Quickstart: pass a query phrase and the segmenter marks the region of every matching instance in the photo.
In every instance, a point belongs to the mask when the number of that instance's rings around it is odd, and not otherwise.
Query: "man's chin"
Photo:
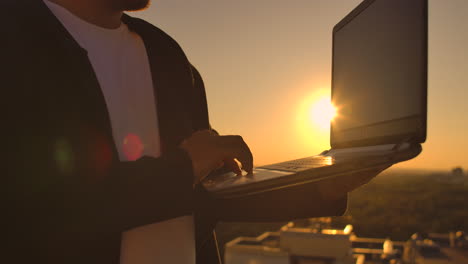
[[[149,5],[150,0],[123,0],[124,8],[125,11],[135,11],[142,10],[148,7]]]

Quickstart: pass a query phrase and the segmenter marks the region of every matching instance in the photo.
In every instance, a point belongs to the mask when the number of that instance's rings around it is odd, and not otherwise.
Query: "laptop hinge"
[[[359,147],[349,148],[337,149],[333,149],[325,151],[320,155],[336,157],[351,154],[355,155],[364,154],[377,154],[377,155],[381,154],[383,155],[400,151],[410,148],[412,146],[412,142],[407,140],[400,141],[402,142],[391,144],[386,144],[370,146]]]
[[[405,138],[398,143],[393,145],[395,146],[391,149],[395,151],[406,149],[410,147],[413,143],[413,137],[409,137]]]

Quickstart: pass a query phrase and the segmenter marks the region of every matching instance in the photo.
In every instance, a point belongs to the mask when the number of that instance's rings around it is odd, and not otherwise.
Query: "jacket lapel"
[[[57,75],[53,78],[55,83],[45,87],[51,95],[60,95],[68,100],[63,100],[59,101],[62,107],[56,111],[61,111],[63,122],[69,124],[73,134],[78,133],[85,127],[93,130],[112,141],[112,132],[110,119],[106,104],[105,99],[93,68],[88,58],[87,53],[75,40],[62,24],[41,0],[29,0],[30,5],[26,9],[27,15],[31,16],[33,21],[39,22],[31,26],[31,34],[37,34],[31,37],[38,40],[30,47],[33,49],[42,49],[34,54],[42,54],[46,57],[47,63],[51,68],[47,69],[50,73]],[[115,144],[111,144],[112,153],[117,153]],[[39,72],[44,72],[44,69],[40,69]]]
[[[179,46],[167,35],[144,21],[124,15],[123,20],[129,27],[133,31],[140,35],[144,41],[149,59],[152,75],[157,112],[163,152],[176,147],[193,132],[193,126],[189,111],[191,102],[190,94],[193,83],[192,75],[189,63]],[[161,34],[154,34],[158,32]]]

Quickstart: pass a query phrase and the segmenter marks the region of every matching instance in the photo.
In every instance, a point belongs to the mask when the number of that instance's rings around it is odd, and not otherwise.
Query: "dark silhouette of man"
[[[178,44],[161,30],[142,20],[125,15],[124,11],[146,8],[148,0],[2,0],[1,73],[3,126],[2,132],[6,169],[2,175],[3,197],[2,215],[3,239],[8,244],[1,258],[12,263],[175,263],[219,263],[219,258],[213,229],[217,221],[277,221],[295,218],[342,214],[346,207],[346,192],[370,180],[375,173],[347,180],[322,182],[312,189],[263,195],[254,200],[242,199],[227,201],[215,201],[197,184],[207,175],[222,166],[237,173],[252,170],[253,159],[250,150],[240,136],[220,136],[210,128],[203,82],[199,74],[187,59]]]

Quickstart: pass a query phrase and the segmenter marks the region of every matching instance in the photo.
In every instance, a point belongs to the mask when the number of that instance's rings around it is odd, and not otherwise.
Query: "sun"
[[[311,93],[305,94],[298,99],[296,119],[296,133],[297,141],[301,142],[301,146],[310,153],[310,151],[319,151],[330,147],[330,122],[337,116],[339,116],[339,110],[331,104],[330,88],[316,88]]]
[[[337,110],[330,101],[330,97],[323,96],[319,98],[311,104],[310,111],[310,119],[313,124],[317,127],[321,129],[326,129],[330,127],[330,124],[337,115]]]

